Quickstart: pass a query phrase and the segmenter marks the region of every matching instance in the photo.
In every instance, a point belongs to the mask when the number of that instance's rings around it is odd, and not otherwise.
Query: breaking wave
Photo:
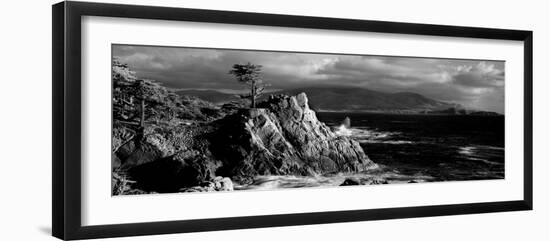
[[[504,147],[500,147],[481,145],[473,145],[471,146],[467,146],[459,147],[457,151],[460,155],[464,156],[467,159],[473,161],[478,161],[486,164],[493,165],[503,165],[504,163],[492,161],[489,159],[496,156],[502,156],[504,151]]]
[[[401,144],[413,144],[414,142],[406,140],[399,140],[399,136],[403,134],[399,132],[379,131],[363,127],[355,128],[346,128],[345,125],[341,125],[333,128],[336,135],[350,137],[360,143],[371,143],[394,144],[398,145]]]
[[[358,180],[383,180],[386,182],[381,184],[393,184],[416,183],[429,182],[434,180],[434,177],[420,173],[405,174],[398,171],[382,166],[380,168],[367,171],[362,173],[348,174],[340,173],[332,175],[302,176],[288,176],[274,175],[256,176],[252,183],[243,185],[235,184],[235,190],[274,190],[284,188],[319,187],[335,187],[339,186],[348,178],[354,178]]]

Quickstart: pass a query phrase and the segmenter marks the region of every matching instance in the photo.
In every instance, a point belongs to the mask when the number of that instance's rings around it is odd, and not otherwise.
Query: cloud
[[[244,87],[228,74],[233,64],[250,62],[263,65],[263,78],[272,85],[272,89],[283,89],[313,86],[347,86],[389,92],[400,92],[404,91],[415,92],[438,100],[454,102],[473,108],[504,112],[504,62],[500,61],[457,60],[451,59],[375,56],[365,56],[254,51],[208,49],[116,45],[113,48],[113,55],[129,65],[140,78],[153,79],[170,88],[190,88],[240,90]]]
[[[497,69],[494,64],[490,64],[486,62],[480,62],[474,66],[469,65],[459,66],[457,68],[457,73],[453,76],[455,84],[461,85],[467,87],[495,87],[504,86],[504,69]]]

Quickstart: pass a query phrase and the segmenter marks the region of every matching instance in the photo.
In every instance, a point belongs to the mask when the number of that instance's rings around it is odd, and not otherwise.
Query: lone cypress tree
[[[228,72],[235,76],[238,82],[244,83],[250,87],[250,92],[246,94],[240,95],[239,96],[244,99],[250,99],[251,103],[251,108],[256,108],[256,99],[262,94],[265,89],[266,85],[261,78],[261,70],[262,66],[249,63],[245,64],[237,64],[233,65],[233,69]]]

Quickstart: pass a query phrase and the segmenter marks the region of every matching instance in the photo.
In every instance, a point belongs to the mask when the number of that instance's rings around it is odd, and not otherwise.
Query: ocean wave
[[[458,153],[462,155],[469,156],[474,155],[474,153],[475,147],[471,146],[467,146],[465,147],[461,147],[459,148]]]
[[[491,161],[489,161],[489,158],[496,155],[499,156],[502,154],[498,153],[497,155],[495,152],[503,152],[505,148],[501,147],[481,145],[475,145],[473,146],[467,146],[459,147],[457,152],[462,155],[466,159],[472,161],[477,161],[482,162],[486,164],[493,165],[503,165],[503,163]]]
[[[351,174],[340,173],[332,175],[303,176],[281,175],[272,175],[256,176],[252,183],[240,185],[236,183],[234,188],[237,190],[273,190],[287,188],[318,187],[338,187],[348,178],[352,178],[365,181],[380,180],[384,182],[378,183],[369,182],[374,184],[394,184],[419,183],[433,181],[434,177],[420,173],[408,174],[403,174],[395,170],[384,168],[378,168],[366,172]]]
[[[381,140],[358,140],[358,142],[363,143],[380,144],[393,144],[397,145],[402,144],[414,144],[414,142],[410,141],[397,140],[395,141],[389,140],[385,141]]]
[[[400,132],[380,131],[364,127],[352,128],[347,128],[343,125],[338,126],[333,128],[336,135],[350,137],[355,140],[361,143],[392,144],[413,144],[414,142],[406,140],[399,140],[398,137],[403,134]]]
[[[346,125],[341,125],[337,127],[336,127],[334,131],[336,135],[343,136],[348,136],[348,137],[353,135],[353,133],[352,129],[349,129],[344,126]]]

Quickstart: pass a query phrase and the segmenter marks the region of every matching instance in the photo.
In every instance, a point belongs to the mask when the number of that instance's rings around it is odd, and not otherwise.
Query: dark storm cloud
[[[485,109],[500,112],[504,112],[504,61],[486,61],[393,57],[290,53],[204,49],[114,45],[113,56],[119,58],[121,62],[128,63],[140,78],[153,79],[168,87],[179,89],[187,88],[206,89],[217,89],[238,91],[244,88],[228,74],[233,64],[250,62],[263,65],[263,79],[270,83],[272,89],[286,89],[300,87],[330,85],[356,87],[388,92],[399,92],[404,91],[415,92],[439,100],[459,103],[472,108]]]

